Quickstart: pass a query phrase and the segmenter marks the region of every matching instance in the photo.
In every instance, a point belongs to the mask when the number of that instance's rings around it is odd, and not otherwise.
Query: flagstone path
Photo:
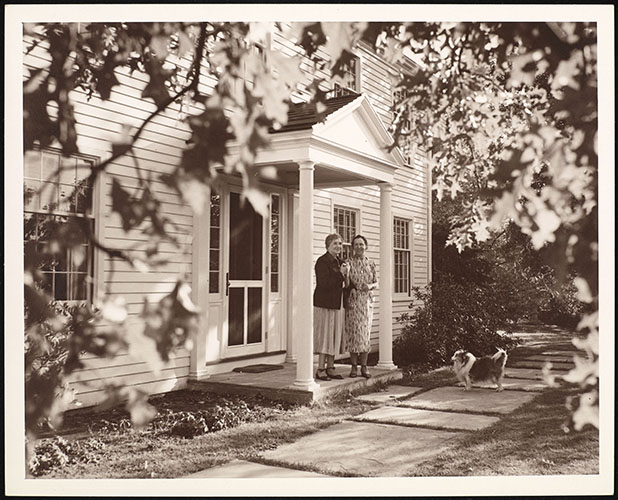
[[[279,477],[283,478],[333,476],[369,477],[374,476],[404,476],[413,474],[415,466],[441,453],[467,434],[496,424],[502,416],[510,413],[531,400],[547,387],[543,381],[542,367],[549,361],[560,374],[572,366],[573,352],[556,347],[556,335],[549,334],[535,340],[536,345],[546,345],[549,350],[508,363],[503,384],[505,391],[497,392],[492,384],[474,384],[470,391],[464,391],[461,385],[428,389],[390,384],[385,390],[359,396],[358,400],[374,404],[376,408],[312,434],[303,437],[296,441],[262,453],[258,462],[235,461],[188,476],[190,478],[215,477]]]

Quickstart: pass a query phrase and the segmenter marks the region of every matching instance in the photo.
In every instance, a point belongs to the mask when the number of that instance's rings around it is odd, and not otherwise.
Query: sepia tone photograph
[[[5,162],[5,495],[295,495],[424,496],[613,494],[614,455],[614,107],[613,6],[533,6],[544,15],[526,17],[513,6],[448,5],[310,4],[167,4],[5,6]]]

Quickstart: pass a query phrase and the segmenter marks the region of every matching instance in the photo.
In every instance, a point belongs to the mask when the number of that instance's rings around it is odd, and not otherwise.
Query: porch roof
[[[316,103],[295,103],[290,106],[287,115],[288,119],[286,124],[278,129],[269,128],[269,133],[279,133],[292,131],[309,129],[314,125],[324,120],[329,115],[356,99],[360,94],[350,92],[348,94],[327,99],[324,104],[326,108],[322,111],[318,112]]]
[[[309,161],[315,163],[315,188],[323,188],[373,184],[382,182],[393,184],[395,171],[404,164],[403,158],[398,149],[388,150],[393,141],[382,121],[365,95],[351,94],[326,100],[326,110],[320,113],[313,105],[294,105],[289,112],[288,124],[277,131],[271,131],[271,146],[258,154],[257,161],[258,166],[276,166],[276,181],[289,186],[298,185],[298,163]]]

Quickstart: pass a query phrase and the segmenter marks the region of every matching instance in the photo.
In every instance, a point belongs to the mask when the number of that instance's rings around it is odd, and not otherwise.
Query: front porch
[[[335,364],[336,372],[346,377],[341,380],[324,381],[314,384],[313,390],[309,391],[295,384],[297,376],[297,368],[295,363],[281,363],[282,368],[260,373],[247,373],[229,372],[211,376],[207,379],[199,381],[189,381],[188,389],[194,390],[212,392],[223,394],[254,395],[259,394],[266,398],[304,404],[319,400],[343,392],[349,392],[373,385],[379,382],[391,382],[402,378],[402,372],[398,370],[382,369],[375,367],[368,367],[373,378],[367,379],[362,377],[352,378],[348,377],[350,365],[344,364]],[[314,365],[313,369],[314,373],[318,365]]]
[[[219,388],[220,383],[228,384],[226,391],[243,387],[261,388],[284,399],[288,397],[296,401],[312,401],[341,388],[355,387],[365,382],[358,379],[347,379],[316,384],[314,379],[313,318],[314,262],[323,250],[323,238],[315,239],[316,192],[353,187],[371,187],[371,198],[380,205],[369,222],[378,243],[378,360],[376,381],[397,370],[392,360],[393,320],[393,212],[392,193],[397,169],[404,163],[398,150],[387,151],[392,139],[366,97],[357,94],[333,103],[325,119],[314,109],[295,108],[287,125],[273,133],[270,147],[259,152],[255,165],[258,172],[263,168],[271,173],[264,187],[271,197],[270,215],[260,216],[250,207],[242,212],[240,180],[226,176],[218,188],[215,225],[210,223],[210,207],[207,202],[204,213],[194,218],[193,274],[194,301],[204,313],[206,327],[199,330],[191,357],[189,380],[193,387]],[[257,376],[253,374],[226,373],[239,359],[249,355],[264,358],[285,352],[285,368]],[[332,219],[325,224],[322,210],[321,238],[333,230]],[[217,228],[215,245],[210,244],[210,226]],[[273,192],[277,199],[277,212],[273,215]],[[276,216],[275,231],[272,222]]]

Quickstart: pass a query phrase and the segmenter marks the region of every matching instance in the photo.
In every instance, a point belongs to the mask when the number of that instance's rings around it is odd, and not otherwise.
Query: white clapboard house
[[[190,380],[202,380],[247,364],[296,362],[296,388],[309,391],[313,387],[312,300],[315,261],[324,251],[324,236],[335,231],[343,236],[347,253],[352,236],[361,232],[369,241],[368,256],[376,262],[379,274],[372,334],[373,351],[379,351],[379,367],[392,369],[392,341],[401,328],[397,318],[409,308],[411,287],[426,285],[430,280],[430,168],[420,147],[403,156],[398,150],[384,150],[392,140],[387,130],[393,120],[394,84],[401,69],[391,65],[362,43],[355,49],[356,61],[348,67],[347,87],[334,86],[325,121],[318,122],[314,110],[302,104],[305,95],[300,88],[287,125],[272,134],[272,147],[258,155],[258,164],[275,167],[277,175],[262,187],[271,196],[270,215],[264,218],[242,203],[240,178],[229,176],[212,196],[203,213],[197,216],[164,183],[155,181],[153,189],[177,227],[180,248],[164,243],[161,249],[170,264],[144,272],[93,251],[79,267],[72,264],[70,254],[63,266],[47,269],[49,290],[57,300],[96,301],[105,293],[125,298],[131,319],[137,325],[145,296],[156,302],[171,291],[180,273],[189,276],[194,301],[202,310],[200,331],[191,351],[182,350],[157,374],[136,353],[128,352],[111,359],[90,358],[72,377],[79,401],[90,405],[103,398],[102,386],[112,381],[137,386],[152,394],[186,387]],[[152,101],[140,97],[149,77],[139,72],[116,71],[121,85],[114,88],[109,100],[103,101],[95,95],[89,101],[80,89],[73,91],[80,155],[67,161],[54,147],[25,154],[24,184],[38,189],[61,162],[101,162],[111,155],[111,143],[119,139],[126,125],[137,125],[155,109]],[[110,247],[147,252],[150,238],[137,229],[125,234],[119,215],[111,212],[111,185],[114,178],[125,188],[136,188],[139,182],[134,160],[126,156],[110,164],[94,192],[94,211],[83,216],[91,218],[97,236]],[[176,107],[152,120],[134,150],[143,177],[168,172],[179,162],[190,133]],[[58,215],[62,216],[63,198],[84,172],[77,170],[49,183],[47,191],[59,197]],[[40,46],[27,53],[28,40],[24,44],[24,76],[48,63]],[[301,51],[275,29],[267,41],[271,49],[290,55]],[[24,218],[47,214],[46,201],[35,196],[25,208]],[[201,90],[208,93],[216,83],[204,76]]]

